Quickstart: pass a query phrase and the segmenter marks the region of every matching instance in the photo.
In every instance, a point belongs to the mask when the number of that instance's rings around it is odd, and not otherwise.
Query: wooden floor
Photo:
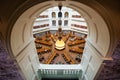
[[[79,64],[81,62],[81,58],[83,53],[85,42],[84,38],[82,38],[79,36],[77,36],[69,32],[68,33],[64,33],[62,34],[62,38],[65,43],[65,49],[63,50],[59,50],[55,49],[55,43],[58,37],[58,35],[49,33],[43,35],[38,37],[36,37],[35,42],[38,55],[40,63],[47,64]]]

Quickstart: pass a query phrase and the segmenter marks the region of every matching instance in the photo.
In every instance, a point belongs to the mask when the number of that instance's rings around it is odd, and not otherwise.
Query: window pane
[[[58,22],[58,26],[59,24],[61,27],[62,23],[62,20],[59,20]]]
[[[64,26],[68,26],[68,20],[65,20],[64,22]]]
[[[56,16],[55,12],[52,12],[52,18],[55,18]]]
[[[52,26],[56,26],[56,21],[54,19],[52,22]]]
[[[68,18],[68,14],[69,16],[68,12],[65,12],[64,16],[66,17],[64,18]]]
[[[58,12],[58,17],[62,17],[62,12]]]

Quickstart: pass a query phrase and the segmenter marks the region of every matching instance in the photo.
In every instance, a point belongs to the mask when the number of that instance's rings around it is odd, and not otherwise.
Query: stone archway
[[[81,3],[80,3],[73,1],[63,1],[62,4],[77,10],[79,12],[84,16],[88,24],[89,30],[89,34],[88,36],[86,45],[81,65],[83,66],[83,71],[86,79],[89,77],[90,80],[92,80],[95,76],[101,65],[103,60],[102,58],[105,57],[108,53],[110,46],[110,33],[108,27],[108,26],[102,17],[93,9]],[[32,36],[32,25],[35,18],[39,13],[48,8],[53,6],[54,3],[57,3],[55,4],[56,6],[58,2],[54,1],[47,1],[42,3],[41,3],[31,7],[31,8],[28,9],[23,13],[21,15],[17,20],[14,25],[11,32],[11,39],[10,41],[11,47],[13,54],[17,61],[19,65],[27,80],[31,80],[35,75],[39,66],[39,64],[38,60],[34,43]],[[96,61],[97,65],[93,62]]]

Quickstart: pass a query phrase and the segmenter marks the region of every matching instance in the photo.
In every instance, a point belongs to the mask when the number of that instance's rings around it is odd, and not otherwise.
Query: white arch
[[[32,36],[32,26],[33,22],[35,19],[39,14],[40,13],[46,9],[52,7],[55,2],[56,1],[48,1],[41,3],[34,6],[33,6],[27,10],[22,14],[21,15],[17,20],[13,27],[11,34],[11,47],[13,54],[16,58],[17,61],[20,62],[20,66],[24,69],[22,69],[24,74],[27,74],[23,71],[26,70],[31,70],[30,65],[28,69],[24,66],[25,64],[30,62],[31,64],[29,65],[33,64],[31,60],[33,59],[32,57],[35,56],[34,58],[35,59],[37,55],[36,53],[34,44]],[[101,57],[105,57],[107,54],[109,50],[110,44],[110,36],[108,27],[104,20],[96,11],[89,7],[81,3],[80,3],[73,1],[63,1],[63,6],[67,6],[72,8],[76,10],[81,13],[84,18],[85,18],[87,23],[88,23],[89,33],[87,40],[87,45],[88,50],[85,49],[84,53],[89,52],[89,47],[91,47],[95,49],[92,51],[90,49],[90,51],[92,54],[89,54],[89,62],[91,58],[91,64],[93,64],[91,56],[93,56],[93,61],[94,60],[97,58],[92,55],[95,53],[101,56]],[[97,60],[99,61],[98,62],[100,61],[100,65],[102,61],[103,60]],[[30,75],[25,75],[28,77],[30,77]],[[83,60],[84,58],[85,60],[85,56],[83,56]],[[97,71],[99,67],[96,67]],[[87,66],[86,68],[85,70],[87,70]],[[84,60],[82,61],[85,62]],[[37,66],[32,66],[35,67]],[[93,76],[91,79],[92,80]],[[57,5],[56,3],[55,5]],[[86,65],[88,66],[90,65]],[[88,75],[87,73],[86,75]],[[38,63],[39,65],[39,62]],[[33,72],[34,74],[34,71]],[[32,76],[32,73],[31,74]]]
[[[102,54],[100,55],[106,56],[107,53],[109,48],[110,42],[110,38],[109,31],[105,22],[100,15],[91,8],[80,3],[72,1],[69,1],[69,2],[68,6],[74,9],[75,9],[83,15],[86,20],[88,24],[89,32],[88,41],[92,43],[91,44],[95,46],[97,50]],[[34,20],[38,14],[47,8],[51,7],[52,5],[51,1],[47,1],[49,2],[41,3],[32,7],[24,12],[19,18],[16,22],[12,30],[11,39],[11,45],[13,53],[16,56],[22,49],[21,45],[23,46],[24,44],[24,47],[27,43],[27,42],[31,40],[32,34],[32,25]],[[47,4],[49,5],[45,7],[44,5],[48,5]],[[51,2],[51,6],[50,4]]]

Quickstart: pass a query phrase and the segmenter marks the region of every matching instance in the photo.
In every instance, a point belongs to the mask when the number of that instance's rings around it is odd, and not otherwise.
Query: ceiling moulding
[[[29,18],[30,18],[41,9],[45,8],[45,6],[47,10],[51,4],[46,4],[48,5],[45,5],[39,8],[30,15]],[[38,16],[40,14],[39,12]]]
[[[72,8],[77,11],[79,11],[75,9],[78,8],[79,8],[79,10],[83,11],[85,13],[89,16],[90,19],[92,19],[91,15],[89,15],[89,13],[82,8],[73,4],[69,4],[71,7]],[[81,12],[78,13],[82,14]],[[85,17],[83,15],[81,16]],[[83,5],[84,5],[84,4],[83,3]],[[74,7],[75,7],[75,8],[74,9]]]

